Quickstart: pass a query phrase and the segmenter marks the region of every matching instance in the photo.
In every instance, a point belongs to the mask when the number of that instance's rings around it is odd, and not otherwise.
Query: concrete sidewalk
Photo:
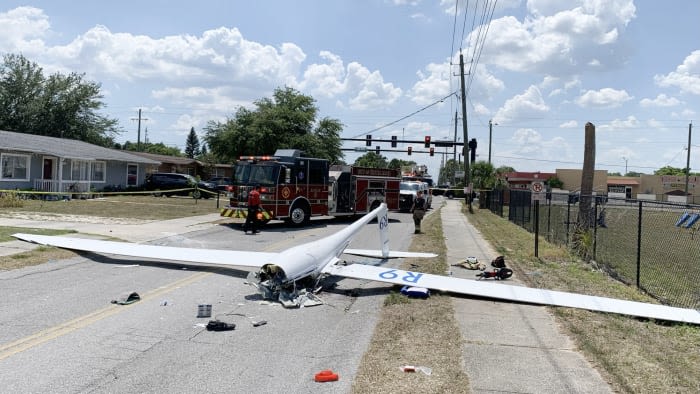
[[[587,360],[578,351],[571,339],[561,332],[554,318],[545,307],[461,297],[454,297],[453,301],[456,317],[464,338],[463,352],[464,364],[474,393],[601,393],[612,392],[609,386]],[[461,212],[462,200],[446,200],[440,211],[444,235],[446,239],[448,264],[453,264],[473,255],[490,269],[490,262],[498,255],[491,246]],[[457,267],[451,267],[454,276],[473,280],[477,272]],[[522,285],[515,275],[506,282],[515,285]],[[494,281],[494,287],[502,282]]]
[[[0,218],[0,222],[3,226],[51,229],[73,230],[86,234],[93,234],[108,237],[113,237],[132,242],[142,243],[166,237],[204,229],[215,226],[215,222],[221,219],[218,213],[167,220],[139,221],[134,221],[130,223],[107,218],[90,222],[80,221],[39,221],[30,219]],[[10,255],[23,252],[38,247],[38,245],[20,241],[0,242],[0,256]]]

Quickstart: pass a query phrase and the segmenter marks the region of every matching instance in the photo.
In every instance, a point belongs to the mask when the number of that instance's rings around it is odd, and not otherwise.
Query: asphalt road
[[[244,283],[248,272],[167,265],[88,254],[79,257],[0,273],[0,391],[29,393],[196,392],[220,393],[347,393],[374,330],[381,304],[391,287],[380,283],[345,279],[338,281],[336,288],[319,294],[326,304],[302,309],[284,309],[280,304],[264,302],[253,287]],[[276,251],[329,234],[347,223],[332,221],[315,221],[311,228],[293,229],[272,225],[259,235],[245,235],[239,230],[225,224],[156,240],[154,244],[207,248]],[[392,249],[407,250],[413,230],[410,214],[392,213],[389,227]],[[213,305],[213,318],[236,324],[235,331],[211,332],[204,328],[209,318],[197,318],[197,306],[204,303]],[[376,224],[372,223],[358,235],[352,244],[353,248],[379,248]],[[331,383],[313,382],[314,373],[330,368],[339,374],[341,380]],[[131,292],[140,293],[142,300],[130,305],[116,305],[109,302]],[[267,320],[267,325],[254,327],[252,321]],[[347,257],[356,261],[368,261],[357,257]]]

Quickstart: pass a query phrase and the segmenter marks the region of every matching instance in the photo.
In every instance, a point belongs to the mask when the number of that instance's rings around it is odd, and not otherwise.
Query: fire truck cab
[[[334,166],[330,168],[328,160],[302,157],[299,150],[278,150],[274,156],[241,157],[235,166],[232,185],[228,188],[229,206],[220,211],[222,216],[241,218],[248,216],[247,199],[249,191],[256,185],[260,186],[261,204],[262,211],[258,213],[258,218],[265,222],[274,219],[284,220],[294,225],[307,224],[312,216],[347,216],[365,214],[385,201],[390,209],[398,209],[400,175],[398,171],[387,169],[374,169],[346,166]]]

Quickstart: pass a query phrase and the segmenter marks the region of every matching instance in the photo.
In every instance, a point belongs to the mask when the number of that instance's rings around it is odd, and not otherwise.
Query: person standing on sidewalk
[[[426,201],[423,195],[422,191],[417,191],[413,204],[411,208],[411,212],[413,213],[413,217],[415,228],[414,234],[418,234],[421,233],[420,225],[423,218],[425,214],[426,205]]]
[[[247,202],[248,206],[248,211],[245,223],[243,227],[245,234],[249,231],[254,234],[261,232],[258,228],[258,221],[257,216],[260,206],[260,200],[259,185],[256,184],[253,188],[249,193]]]

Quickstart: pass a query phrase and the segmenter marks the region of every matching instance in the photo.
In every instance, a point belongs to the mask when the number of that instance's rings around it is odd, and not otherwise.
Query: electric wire
[[[455,91],[440,99],[411,113],[396,120],[380,126],[365,132],[352,137],[350,138],[359,138],[367,135],[373,132],[377,131],[395,124],[411,117],[433,106],[443,102],[448,98],[458,93]]]

